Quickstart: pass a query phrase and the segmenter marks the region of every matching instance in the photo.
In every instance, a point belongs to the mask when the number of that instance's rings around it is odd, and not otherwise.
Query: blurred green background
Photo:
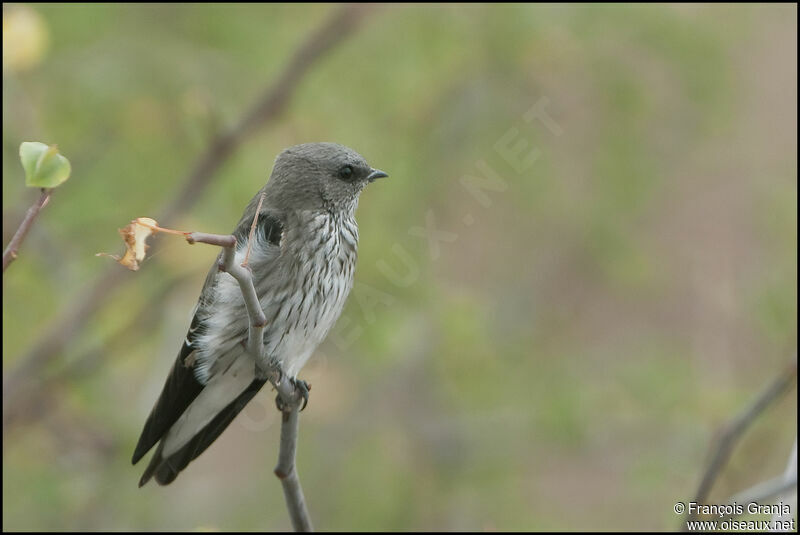
[[[228,233],[284,147],[307,141],[334,141],[353,147],[392,177],[365,190],[358,213],[361,235],[356,287],[339,324],[301,374],[314,387],[302,420],[298,464],[314,524],[323,530],[460,530],[675,529],[679,521],[671,507],[694,494],[715,432],[773,378],[797,349],[797,6],[385,6],[367,15],[358,30],[312,66],[279,120],[248,136],[192,209],[178,217],[175,228]],[[233,125],[279,74],[297,47],[337,7],[321,5],[3,5],[3,235],[6,244],[38,192],[25,188],[17,152],[21,141],[55,142],[72,163],[72,178],[57,190],[3,280],[3,368],[8,373],[60,317],[81,304],[87,288],[114,262],[94,255],[123,248],[116,230],[137,216],[156,216],[213,137]],[[65,338],[54,361],[26,381],[20,400],[5,400],[3,450],[3,528],[31,530],[274,530],[290,528],[279,482],[274,477],[279,421],[266,388],[220,438],[169,487],[136,487],[142,468],[128,462],[139,432],[181,344],[199,289],[217,251],[159,235],[157,250],[138,273],[125,273],[107,306]],[[718,500],[783,471],[796,431],[795,389],[747,433],[711,495]],[[522,140],[539,156],[525,169],[515,169],[497,148]],[[479,175],[484,161],[504,186],[472,195],[461,178]],[[558,128],[523,117],[538,102]]]

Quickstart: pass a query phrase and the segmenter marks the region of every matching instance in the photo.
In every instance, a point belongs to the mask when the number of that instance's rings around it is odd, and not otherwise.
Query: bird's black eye
[[[339,177],[344,180],[348,180],[352,177],[353,171],[352,167],[350,165],[346,165],[339,170]]]

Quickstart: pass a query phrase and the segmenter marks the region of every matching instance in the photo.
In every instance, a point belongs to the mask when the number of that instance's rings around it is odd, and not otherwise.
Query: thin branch
[[[797,474],[795,473],[788,477],[782,475],[757,484],[748,489],[738,493],[729,499],[726,503],[748,504],[753,502],[762,504],[796,487],[797,483]]]
[[[797,361],[796,354],[794,360],[782,370],[780,374],[762,391],[754,401],[720,430],[714,452],[693,500],[696,503],[706,503],[712,488],[721,472],[726,465],[737,442],[748,428],[769,406],[782,397],[795,383],[797,375]],[[693,520],[695,515],[687,512],[687,520]]]
[[[281,398],[283,407],[279,456],[275,474],[281,480],[288,511],[295,531],[314,531],[310,518],[296,468],[296,451],[299,429],[299,414],[302,398],[301,394],[282,372],[278,364],[272,362],[264,352],[263,337],[267,322],[256,292],[251,270],[247,265],[236,263],[236,238],[232,235],[219,235],[200,233],[189,233],[186,238],[189,243],[204,243],[223,247],[219,269],[234,277],[240,287],[250,322],[248,331],[247,352],[254,358],[259,375],[268,379]],[[251,227],[251,233],[257,222],[257,217]]]
[[[236,239],[234,235],[227,235],[209,234],[197,232],[191,232],[186,235],[186,239],[190,244],[199,243],[203,243],[218,246],[223,248],[223,257],[226,261],[226,263],[233,260],[228,256],[233,256],[235,253]]]
[[[248,135],[276,120],[287,107],[300,82],[318,60],[353,33],[366,13],[370,11],[368,7],[347,5],[335,9],[328,19],[302,43],[276,81],[230,131],[214,140],[196,162],[173,198],[161,211],[157,220],[167,226],[192,207],[206,190],[215,174],[246,139]],[[120,284],[129,274],[113,265],[96,277],[91,287],[83,289],[72,307],[63,311],[50,329],[40,337],[37,344],[18,360],[16,366],[6,374],[3,383],[4,404],[9,402],[30,376],[39,374],[61,351],[71,338],[75,336],[113,296]]]
[[[261,195],[260,195],[258,204],[253,217],[253,220],[249,234],[247,252],[244,259],[243,264],[245,266],[249,265],[249,259],[252,247],[254,240],[253,240],[256,228],[256,225],[261,209],[265,196],[265,191],[262,191]]]
[[[50,198],[52,190],[43,188],[39,199],[28,209],[22,222],[3,253],[2,268],[4,273],[7,268],[18,256],[18,252],[28,232],[32,226],[41,210],[48,202]]]
[[[298,475],[295,462],[299,425],[299,403],[289,410],[282,413],[280,447],[278,463],[274,470],[275,474],[281,481],[287,506],[294,530],[298,532],[309,532],[313,529]]]
[[[794,476],[795,480],[795,485],[793,489],[781,494],[779,501],[781,502],[788,503],[789,507],[788,515],[784,515],[782,512],[774,514],[772,518],[773,527],[777,521],[782,521],[793,516],[791,510],[793,497],[796,497],[797,491],[796,483],[797,473],[797,462],[798,446],[797,435],[796,437],[783,476],[787,481]]]
[[[730,520],[739,516],[750,513],[747,505],[754,503],[761,505],[765,505],[776,497],[790,491],[797,489],[797,472],[790,474],[782,474],[757,484],[730,497],[724,504],[733,506],[735,504],[741,507],[738,509],[731,507],[732,514],[721,515],[719,520]],[[780,515],[775,515],[771,519],[774,527],[776,516],[781,520]],[[686,522],[685,530],[688,531],[690,522]]]
[[[782,475],[757,484],[731,497],[724,503],[727,505],[739,504],[743,508],[731,514],[724,515],[722,519],[726,521],[750,512],[747,508],[748,504],[755,503],[761,505],[765,505],[773,499],[794,489],[797,487],[797,472],[789,474],[782,474]],[[774,524],[775,517],[773,516],[772,520]]]
[[[261,307],[253,282],[250,268],[235,261],[236,239],[233,235],[220,235],[200,233],[190,233],[186,238],[189,243],[204,243],[223,247],[223,251],[219,269],[231,275],[238,282],[250,320],[250,324],[248,332],[247,350],[254,357],[259,368],[263,370],[269,370],[269,363],[265,362],[263,351],[263,335],[267,322],[266,317]],[[253,226],[258,221],[254,219]]]

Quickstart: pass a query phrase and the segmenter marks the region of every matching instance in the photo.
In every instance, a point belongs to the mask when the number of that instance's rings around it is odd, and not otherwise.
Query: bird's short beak
[[[367,177],[368,181],[371,182],[375,181],[377,179],[386,177],[390,176],[388,174],[380,170],[376,169],[372,169],[370,173]]]

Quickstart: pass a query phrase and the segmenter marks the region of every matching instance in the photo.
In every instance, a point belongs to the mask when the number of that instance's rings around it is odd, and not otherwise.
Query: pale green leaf
[[[39,142],[23,142],[20,146],[20,159],[26,175],[26,185],[30,187],[45,188],[52,188],[56,187],[68,179],[71,171],[69,160],[59,153],[56,145],[49,146]]]

